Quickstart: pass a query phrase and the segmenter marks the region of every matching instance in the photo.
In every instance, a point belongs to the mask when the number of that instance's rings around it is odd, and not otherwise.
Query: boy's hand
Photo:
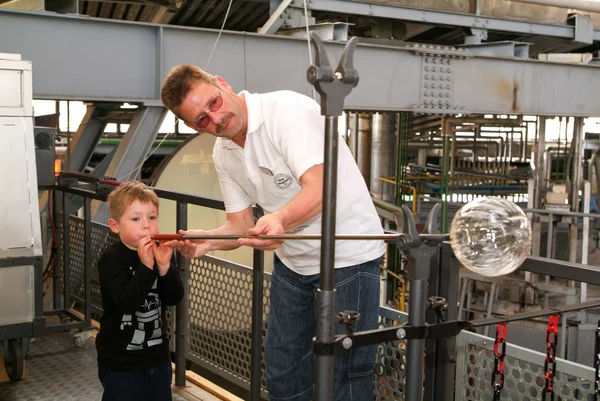
[[[158,266],[159,275],[164,276],[168,271],[170,267],[171,258],[173,254],[173,248],[165,243],[158,243],[158,244],[154,241],[152,241],[153,246],[152,249],[154,257]]]
[[[146,236],[139,241],[138,246],[138,255],[141,261],[148,269],[153,270],[154,266],[155,257],[153,251],[154,242],[150,236]]]

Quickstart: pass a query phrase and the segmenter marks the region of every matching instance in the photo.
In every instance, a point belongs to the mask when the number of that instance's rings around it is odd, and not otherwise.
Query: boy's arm
[[[114,303],[119,311],[126,314],[134,314],[144,302],[157,277],[157,273],[149,269],[140,262],[137,266],[131,266],[135,272],[132,277],[130,266],[122,261],[119,257],[112,252],[102,255],[98,264],[99,276],[101,287],[106,293],[105,295]]]
[[[184,287],[179,273],[172,259],[169,269],[165,275],[158,278],[158,289],[160,298],[162,303],[167,306],[175,305],[180,302],[184,294]]]

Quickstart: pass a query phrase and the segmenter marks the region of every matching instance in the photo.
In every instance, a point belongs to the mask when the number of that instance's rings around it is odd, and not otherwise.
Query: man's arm
[[[190,230],[186,231],[180,230],[179,234],[202,235],[243,235],[247,234],[249,229],[254,226],[254,219],[251,205],[245,209],[241,211],[233,213],[228,213],[226,222],[221,226],[217,228],[209,230]],[[230,250],[238,248],[241,244],[236,240],[185,240],[183,241],[171,241],[166,244],[175,247],[185,258],[196,258],[202,256],[208,252],[214,250]]]
[[[323,164],[319,164],[311,167],[300,177],[301,190],[293,199],[280,209],[259,219],[254,228],[249,229],[248,233],[252,235],[276,235],[285,233],[285,231],[302,224],[318,214],[322,212],[323,170]],[[282,241],[267,241],[251,239],[238,239],[239,244],[253,247],[264,250],[273,250],[279,247]]]

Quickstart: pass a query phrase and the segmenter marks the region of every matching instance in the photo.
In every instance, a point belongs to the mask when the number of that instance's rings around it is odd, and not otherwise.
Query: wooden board
[[[0,383],[7,382],[10,380],[6,371],[5,365],[4,363],[4,359],[1,349],[0,352]]]

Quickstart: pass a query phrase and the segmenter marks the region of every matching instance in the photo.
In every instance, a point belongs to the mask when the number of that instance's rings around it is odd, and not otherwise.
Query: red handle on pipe
[[[181,240],[183,239],[181,234],[155,234],[153,237],[154,240],[161,241]]]

